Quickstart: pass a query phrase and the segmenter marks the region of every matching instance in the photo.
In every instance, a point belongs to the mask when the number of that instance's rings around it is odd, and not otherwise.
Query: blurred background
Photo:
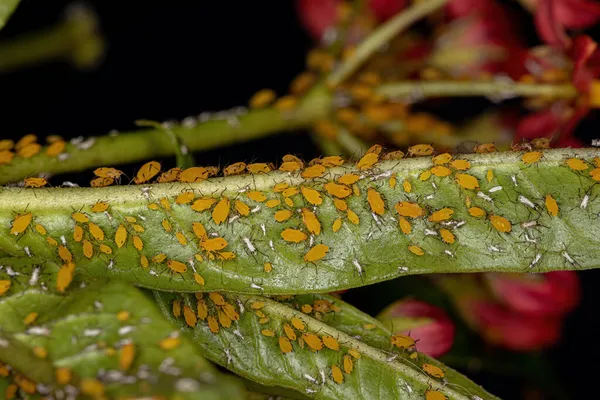
[[[246,104],[253,93],[262,88],[271,88],[281,95],[285,94],[291,80],[305,69],[305,57],[315,42],[301,24],[294,1],[238,2],[206,1],[142,2],[97,0],[84,3],[96,11],[106,48],[103,58],[96,68],[81,69],[61,60],[0,73],[0,87],[4,99],[1,111],[2,137],[17,139],[28,133],[35,133],[41,138],[50,135],[60,135],[67,139],[80,136],[102,135],[113,129],[123,131],[135,129],[134,119],[177,120],[206,111],[218,111]],[[464,373],[493,393],[505,399],[554,399],[581,398],[595,391],[595,364],[600,356],[598,316],[600,270],[578,272],[580,287],[575,285],[569,301],[581,294],[580,304],[562,319],[559,327],[542,325],[538,328],[549,334],[543,350],[512,350],[481,339],[479,334],[467,327],[452,301],[426,278],[412,277],[348,291],[342,294],[343,298],[373,316],[398,299],[414,298],[443,309],[456,328],[451,350],[439,358]],[[298,131],[194,155],[200,165],[224,165],[238,161],[278,162],[284,154],[293,153],[309,160],[322,154],[307,132]],[[0,35],[0,44],[59,24],[72,1],[24,0]],[[438,115],[456,124],[489,107],[491,102],[480,99],[458,99],[436,109]],[[503,1],[504,5],[515,12],[524,37],[530,46],[538,43],[531,16],[514,1]],[[598,134],[597,116],[592,112],[577,129],[577,134],[586,144]],[[536,320],[523,317],[500,334],[517,337],[523,333],[518,328]],[[90,170],[79,174],[67,175],[63,178],[86,186],[92,176]],[[138,164],[121,167],[130,177]],[[160,160],[166,168],[174,165],[174,158]],[[560,337],[553,336],[547,329],[560,329]],[[588,32],[598,38],[594,29]],[[547,307],[555,307],[549,299]]]

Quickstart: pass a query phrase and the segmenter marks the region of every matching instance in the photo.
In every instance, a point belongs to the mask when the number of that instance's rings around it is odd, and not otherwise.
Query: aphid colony
[[[155,162],[144,164],[133,181],[142,184],[159,175],[158,181],[166,182],[165,174],[185,184],[164,189],[165,196],[154,196],[152,186],[141,186],[132,208],[103,201],[100,189],[94,203],[77,203],[60,232],[54,232],[35,211],[24,210],[13,214],[7,222],[7,237],[12,237],[27,257],[53,258],[60,267],[56,275],[55,289],[62,293],[71,283],[78,263],[99,263],[112,270],[123,253],[135,258],[141,269],[152,276],[169,271],[172,282],[187,282],[187,290],[197,290],[221,267],[210,267],[213,263],[244,262],[249,266],[260,266],[249,275],[261,278],[262,283],[250,285],[259,291],[292,259],[280,257],[283,250],[298,253],[300,264],[320,266],[343,262],[355,271],[357,280],[364,279],[363,261],[349,258],[345,247],[332,247],[333,243],[356,240],[355,233],[361,232],[368,240],[400,232],[395,241],[415,257],[430,255],[423,238],[443,244],[440,253],[452,258],[461,242],[456,234],[478,220],[485,221],[492,232],[511,234],[515,228],[533,244],[531,229],[543,213],[547,215],[546,228],[550,228],[552,219],[560,216],[559,193],[544,193],[540,200],[525,192],[526,185],[519,186],[515,173],[510,176],[511,188],[497,184],[506,174],[490,165],[482,178],[471,173],[471,161],[445,153],[433,156],[430,167],[402,170],[401,152],[383,154],[380,146],[373,146],[352,168],[339,157],[327,157],[311,161],[308,166],[292,155],[285,156],[277,174],[270,165],[237,163],[224,168],[224,176],[250,174],[247,185],[228,187],[226,178],[216,178],[226,192],[203,194],[202,186],[194,187],[191,182],[202,182],[217,172],[199,166],[175,173],[170,170],[159,176],[161,166]],[[600,160],[597,156],[591,162],[575,157],[564,157],[561,168],[593,183],[600,178]],[[539,150],[520,154],[522,174],[535,169],[545,156]],[[516,221],[513,206],[504,209],[499,205],[509,194],[515,197],[509,204],[518,204],[529,213],[525,221]],[[67,189],[37,188],[31,197],[32,202]],[[95,173],[104,179],[119,179],[123,173],[112,168],[99,168]],[[428,144],[409,147],[409,155],[430,156],[434,151]],[[11,278],[0,279],[0,295],[10,290]],[[153,238],[162,237],[160,243],[173,243],[165,247],[146,244]],[[564,250],[561,257],[574,266],[577,261]],[[581,201],[580,209],[587,208],[591,198],[587,194]],[[255,184],[261,176],[269,177],[267,186]],[[439,185],[445,189],[444,198],[436,198]],[[95,189],[68,189],[93,194]],[[439,207],[440,200],[453,205]],[[333,251],[342,259],[331,257]]]

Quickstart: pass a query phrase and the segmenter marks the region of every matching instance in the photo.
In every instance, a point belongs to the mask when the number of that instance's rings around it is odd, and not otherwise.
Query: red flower
[[[455,329],[454,325],[442,309],[417,300],[406,300],[393,303],[387,307],[377,318],[390,324],[395,334],[399,333],[409,335],[417,341],[417,347],[418,351],[433,357],[438,357],[449,351],[454,341]]]
[[[342,1],[340,0],[298,0],[296,3],[297,10],[301,22],[315,40],[321,40],[328,28],[333,26],[336,24],[338,17],[339,8],[338,8]]]
[[[369,0],[368,4],[370,9],[373,13],[378,21],[384,21],[392,17],[398,13],[407,6],[409,0]]]
[[[495,303],[489,302],[475,302],[471,304],[472,318],[476,321],[477,329],[486,341],[503,348],[518,351],[524,351],[539,350],[550,346],[557,342],[560,337],[561,327],[561,320],[556,318],[542,318],[518,313]]]
[[[517,312],[535,317],[560,317],[571,311],[578,303],[580,299],[580,286],[578,276],[574,271],[559,271],[543,274],[499,274],[493,273],[485,274],[486,279],[495,295],[505,305]]]

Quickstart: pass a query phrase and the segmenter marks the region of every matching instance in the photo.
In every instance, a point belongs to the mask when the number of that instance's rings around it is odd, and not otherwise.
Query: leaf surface
[[[21,0],[0,0],[0,30],[2,29],[17,7]]]

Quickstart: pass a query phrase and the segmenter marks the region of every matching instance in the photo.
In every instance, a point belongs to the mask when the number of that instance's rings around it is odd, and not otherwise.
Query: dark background
[[[311,41],[299,24],[292,1],[175,1],[165,2],[96,0],[88,2],[98,13],[102,31],[108,43],[106,57],[98,70],[78,71],[67,64],[56,62],[0,75],[0,90],[3,105],[0,112],[1,138],[18,138],[28,133],[36,133],[42,138],[51,134],[59,134],[66,138],[103,134],[112,129],[133,130],[135,119],[179,119],[205,111],[216,111],[244,104],[255,91],[268,86],[281,94],[286,92],[290,80],[303,69],[305,54],[311,46]],[[581,398],[598,390],[596,382],[600,329],[595,322],[600,295],[598,289],[599,271],[581,271],[584,298],[581,306],[567,319],[562,342],[549,352],[558,377],[568,388],[570,398]],[[279,161],[284,154],[295,153],[310,158],[320,154],[303,131],[269,138],[213,151],[196,154],[196,161],[203,165],[229,163],[242,160]],[[0,41],[49,27],[59,22],[63,11],[70,2],[65,0],[24,0],[0,36]],[[520,380],[477,374],[473,378],[495,394],[507,399],[522,397],[524,384]],[[375,294],[378,288],[363,288],[349,293],[346,298],[367,312],[375,313],[387,303]],[[597,126],[593,117],[579,129],[586,137],[597,135]],[[91,172],[65,177],[83,184],[89,181]],[[134,166],[124,170],[131,177]],[[526,367],[515,362],[514,369]],[[532,33],[530,26],[523,29]]]

